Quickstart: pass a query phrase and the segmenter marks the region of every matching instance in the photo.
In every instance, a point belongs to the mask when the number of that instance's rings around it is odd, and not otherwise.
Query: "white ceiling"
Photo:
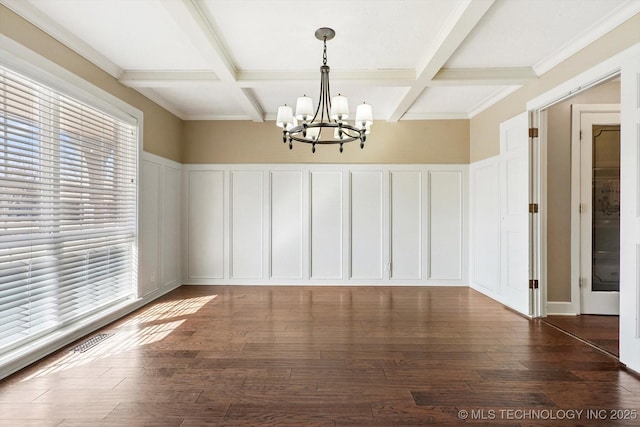
[[[273,120],[279,104],[295,105],[296,97],[306,94],[317,100],[319,87],[319,67],[322,62],[322,43],[313,37],[316,29],[325,26],[335,29],[337,37],[327,43],[332,96],[339,92],[349,97],[352,110],[362,100],[373,105],[376,120],[448,118],[469,118],[540,75],[639,11],[640,0],[93,0],[0,0],[4,4],[129,86],[134,88],[183,119],[224,119]]]

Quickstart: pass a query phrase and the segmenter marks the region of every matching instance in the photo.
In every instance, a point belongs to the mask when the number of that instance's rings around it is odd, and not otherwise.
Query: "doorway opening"
[[[579,93],[563,99],[541,111],[546,120],[545,145],[548,160],[546,193],[549,207],[547,214],[546,298],[547,322],[615,356],[619,355],[619,317],[620,213],[620,82],[618,75],[603,80]]]

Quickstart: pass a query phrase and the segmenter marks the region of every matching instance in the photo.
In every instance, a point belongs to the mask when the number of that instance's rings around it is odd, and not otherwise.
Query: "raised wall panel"
[[[162,241],[161,246],[162,251],[161,276],[161,285],[165,286],[179,282],[180,266],[180,261],[181,257],[180,250],[180,201],[181,171],[177,169],[169,167],[163,167],[163,213],[161,233],[161,237]]]
[[[142,161],[141,175],[140,204],[140,240],[139,261],[140,269],[138,289],[139,296],[143,296],[157,289],[159,281],[158,274],[159,253],[160,241],[159,236],[160,214],[159,205],[161,174],[161,166],[147,161]]]
[[[383,175],[381,171],[352,171],[351,176],[351,279],[382,279],[383,271],[383,206]]]
[[[429,273],[429,279],[445,279],[454,280],[462,278],[462,255],[463,207],[462,198],[463,194],[462,171],[431,171],[429,175]]]
[[[311,171],[311,279],[342,279],[343,230],[342,226],[342,172]]]
[[[224,173],[220,171],[189,171],[189,194],[188,209],[189,213],[188,244],[188,278],[219,279],[224,279]]]
[[[303,175],[301,171],[272,171],[271,176],[271,277],[277,279],[302,279],[303,273],[303,224],[307,222],[303,217]]]
[[[500,230],[501,226],[499,186],[499,172],[498,161],[489,164],[485,164],[471,170],[471,199],[472,212],[471,219],[473,223],[472,228],[472,246],[470,250],[472,255],[472,282],[497,292],[500,279]]]
[[[504,288],[509,287],[514,293],[522,294],[523,300],[527,297],[523,282],[528,281],[528,242],[529,238],[528,231],[528,165],[525,148],[520,148],[521,155],[510,155],[503,163],[505,190],[503,194],[504,202],[502,236],[503,252],[502,259],[505,270],[501,284]],[[517,146],[512,141],[517,138],[511,137],[509,146],[512,152],[517,150]],[[522,145],[526,144],[526,140],[520,141]],[[526,306],[523,301],[521,306]]]
[[[263,210],[264,202],[263,197],[264,187],[262,171],[232,171],[231,176],[231,231],[230,235],[231,251],[231,263],[230,278],[262,278],[263,274]]]
[[[422,173],[418,171],[392,171],[390,175],[391,181],[391,279],[421,279],[422,239]]]

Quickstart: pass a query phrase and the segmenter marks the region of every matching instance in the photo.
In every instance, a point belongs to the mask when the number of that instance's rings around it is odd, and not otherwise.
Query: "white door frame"
[[[577,93],[587,89],[620,73],[623,66],[637,60],[640,55],[640,42],[611,57],[599,64],[585,71],[527,102],[527,109],[536,118],[545,109]],[[631,334],[625,334],[620,333],[621,362],[627,364],[632,369],[640,371],[640,356],[631,351],[636,344],[634,340],[638,340]],[[622,286],[622,276],[620,295],[621,301],[630,298],[636,301],[635,318],[640,320],[640,304],[637,300],[638,296],[631,286]],[[547,254],[546,245],[540,245],[540,255],[541,271],[546,271],[546,260]],[[540,275],[542,294],[546,295],[546,276]],[[540,187],[542,201],[546,199],[546,187]],[[635,233],[636,229],[630,230],[622,228],[621,236],[628,232]],[[546,304],[542,304],[541,316],[546,316]],[[636,270],[640,267],[639,255],[635,260]],[[538,182],[546,182],[546,176],[540,176]],[[546,129],[539,129],[544,141],[544,133]],[[630,350],[623,354],[622,349],[628,347]],[[624,105],[623,109],[622,122],[625,121]],[[623,134],[621,143],[625,144],[625,138]],[[631,173],[635,171],[621,171],[621,173]],[[627,317],[633,317],[633,313],[627,313]],[[541,170],[546,174],[546,169],[542,168]],[[621,306],[621,320],[623,318]],[[636,328],[640,331],[640,324]],[[621,127],[626,125],[621,122]],[[543,147],[543,153],[547,147]],[[625,342],[629,340],[634,342]]]
[[[581,167],[580,126],[575,125],[581,123],[581,117],[583,113],[620,113],[620,104],[576,104],[572,106],[571,129],[571,239],[570,259],[571,267],[571,303],[572,311],[576,314],[581,314],[581,299],[582,299],[580,287],[581,263],[580,259],[581,237],[580,213],[581,193]]]

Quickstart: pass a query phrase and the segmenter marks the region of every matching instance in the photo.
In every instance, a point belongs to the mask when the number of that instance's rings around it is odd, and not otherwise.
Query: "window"
[[[111,305],[134,296],[137,282],[136,230],[137,128],[135,122],[128,122],[0,65],[0,354],[24,345],[52,331],[72,324]]]

